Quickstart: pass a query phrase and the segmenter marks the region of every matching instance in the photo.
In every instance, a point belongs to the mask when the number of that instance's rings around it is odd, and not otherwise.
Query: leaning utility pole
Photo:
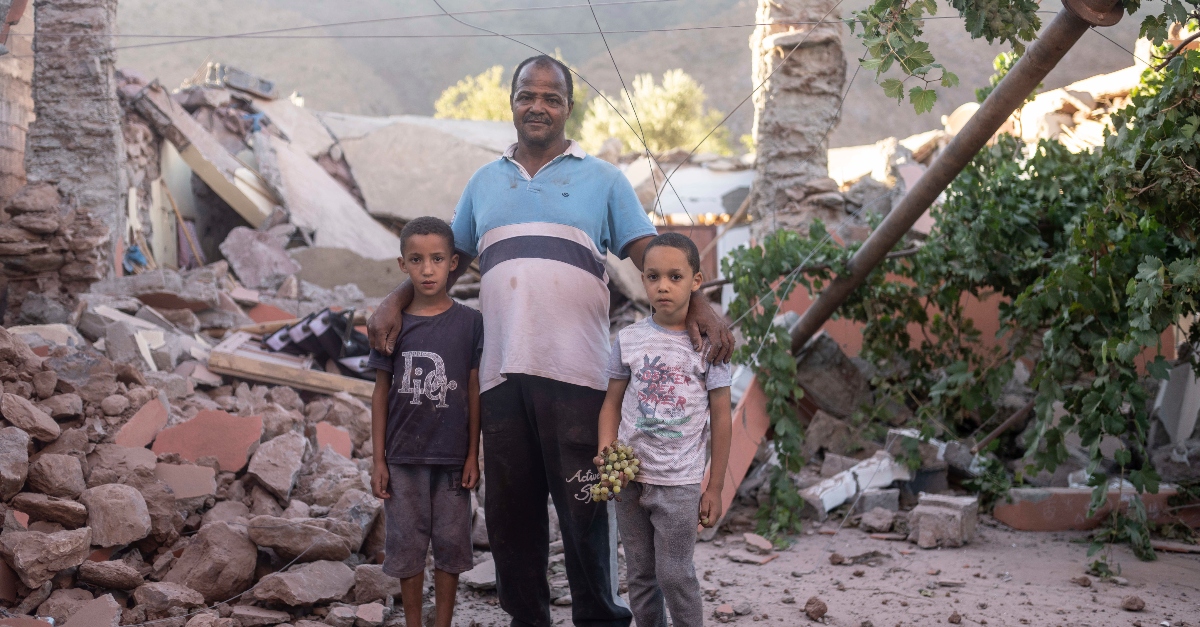
[[[1064,0],[1062,9],[990,95],[975,114],[848,262],[846,272],[836,277],[804,313],[792,333],[791,353],[796,354],[885,257],[933,202],[993,136],[1000,127],[1090,27],[1115,25],[1123,15],[1123,8],[1117,0]]]

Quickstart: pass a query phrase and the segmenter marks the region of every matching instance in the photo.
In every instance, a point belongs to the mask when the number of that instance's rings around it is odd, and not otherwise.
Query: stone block
[[[215,522],[202,527],[195,538],[183,551],[163,580],[167,582],[182,584],[202,594],[208,604],[223,601],[243,592],[253,583],[257,558],[257,548],[247,535],[244,527],[223,522]]]
[[[90,551],[91,531],[87,526],[77,530],[63,531],[48,534],[35,531],[10,531],[0,534],[0,552],[27,587],[36,588],[49,581],[61,570],[78,566],[86,559]]]
[[[50,442],[56,439],[61,433],[59,425],[46,413],[32,404],[29,400],[11,393],[4,393],[0,398],[0,415],[14,426],[25,431],[33,438],[42,442]]]
[[[802,452],[806,458],[812,459],[820,452],[842,455],[849,451],[852,440],[851,429],[847,423],[821,410],[817,410],[805,433]]]
[[[858,513],[865,513],[877,508],[882,508],[894,512],[899,511],[899,506],[900,490],[896,488],[884,489],[876,489],[863,490],[857,499],[857,504],[855,510]]]
[[[330,518],[288,519],[274,516],[260,515],[251,519],[247,527],[250,539],[259,546],[271,548],[281,557],[286,560],[296,559],[308,562],[323,560],[345,561],[361,544],[363,535],[353,523]]]
[[[216,457],[223,472],[239,472],[245,468],[250,455],[262,437],[263,423],[259,416],[244,417],[234,416],[220,410],[202,410],[188,421],[159,431],[151,449],[157,454],[176,453],[184,460],[194,462],[203,457]]]
[[[834,339],[825,332],[820,332],[806,343],[797,357],[797,382],[805,391],[806,395],[821,409],[837,418],[846,419],[863,406],[873,405],[873,398],[868,380],[853,362],[848,358]]]
[[[881,507],[876,507],[863,514],[860,521],[860,528],[867,532],[878,533],[885,533],[890,531],[893,525],[895,518],[895,511],[886,509]]]
[[[826,478],[832,477],[839,473],[849,469],[861,461],[852,457],[848,457],[831,452],[827,450],[823,459],[820,472],[821,477]]]
[[[28,478],[29,488],[50,496],[73,498],[78,497],[86,488],[81,464],[79,459],[71,455],[53,454],[41,454],[29,467],[29,474]]]
[[[378,601],[385,601],[389,595],[398,600],[401,595],[401,584],[400,580],[383,572],[382,565],[370,564],[363,564],[356,567],[355,572],[355,602],[360,604]]]
[[[464,584],[468,587],[475,590],[493,590],[496,586],[496,568],[493,560],[488,559],[477,564],[470,571],[460,574],[460,582]]]
[[[289,432],[278,436],[260,445],[249,463],[248,472],[264,487],[281,500],[287,501],[303,464],[304,458],[309,448],[308,439],[296,432]]]
[[[226,237],[220,246],[222,252],[244,286],[253,289],[274,289],[283,278],[301,271],[301,266],[290,257],[284,248],[285,242],[267,232],[244,227],[235,227]]]
[[[28,451],[30,440],[28,433],[21,429],[14,427],[5,427],[0,430],[0,501],[6,501],[10,499],[20,491],[24,485],[28,476],[29,467],[28,460]]]
[[[62,419],[71,418],[82,415],[83,411],[83,401],[79,395],[72,393],[66,393],[53,396],[42,401],[40,406],[55,419]]]
[[[978,498],[973,496],[967,497],[921,494],[918,506],[910,512],[908,522],[910,530],[908,540],[923,548],[948,547],[960,547],[974,539],[978,520]]]
[[[88,512],[84,505],[73,500],[54,497],[36,493],[19,493],[11,502],[12,508],[28,514],[30,521],[48,521],[58,523],[69,529],[79,528],[87,524]]]
[[[351,588],[355,581],[354,571],[344,564],[336,561],[318,561],[293,567],[286,572],[270,574],[262,578],[257,586],[251,593],[255,599],[292,606],[309,605],[341,599]]]

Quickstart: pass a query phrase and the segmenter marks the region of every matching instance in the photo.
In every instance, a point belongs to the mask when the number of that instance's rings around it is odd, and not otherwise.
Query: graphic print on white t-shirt
[[[643,355],[643,366],[633,374],[638,382],[637,401],[640,415],[634,425],[637,430],[656,436],[670,438],[679,438],[683,436],[683,432],[675,428],[687,424],[691,419],[687,407],[687,396],[677,392],[677,386],[691,385],[693,380],[679,365],[667,365],[663,360],[661,355],[655,355],[653,359],[648,355]]]
[[[450,406],[446,403],[447,391],[457,389],[457,381],[448,380],[442,357],[435,353],[426,351],[406,351],[402,353],[404,360],[404,371],[400,379],[399,393],[413,395],[410,404],[420,405],[426,397],[438,403],[434,407],[443,408]]]

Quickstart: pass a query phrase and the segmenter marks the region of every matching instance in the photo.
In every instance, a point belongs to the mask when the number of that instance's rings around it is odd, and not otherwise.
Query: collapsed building
[[[509,124],[405,116],[371,117],[311,111],[266,79],[212,62],[178,89],[113,66],[112,21],[116,0],[35,1],[29,11],[17,0],[4,25],[33,37],[11,39],[0,66],[0,274],[6,296],[0,333],[0,605],[12,614],[50,617],[71,627],[145,623],[195,627],[282,624],[374,627],[394,620],[399,582],[381,573],[382,504],[370,494],[370,383],[358,377],[339,347],[358,336],[367,310],[399,282],[397,228],[419,214],[449,218],[462,186],[477,167],[498,157],[516,137]],[[834,222],[842,242],[866,238],[868,211],[885,215],[954,134],[970,107],[944,120],[947,128],[861,147],[827,149],[824,136],[836,117],[842,81],[840,31],[770,27],[755,36],[760,76],[791,51],[811,60],[798,74],[782,74],[755,103],[761,125],[757,160],[671,152],[650,163],[634,155],[601,154],[621,166],[662,230],[678,229],[697,240],[715,277],[721,256],[770,227]],[[979,471],[978,459],[964,443],[921,440],[898,414],[884,443],[862,441],[849,424],[856,407],[875,402],[865,367],[853,358],[856,329],[832,325],[797,356],[809,465],[793,478],[814,519],[836,516],[882,538],[926,547],[956,547],[972,541],[980,514],[975,497],[951,493]],[[1052,138],[1083,148],[1098,145],[1097,128],[1124,102],[1140,73],[1135,68],[1043,93],[1013,119],[1013,130],[1027,139]],[[764,395],[743,367],[734,381],[735,435],[723,530],[748,530],[748,511],[766,499],[771,460]],[[1065,472],[1040,478],[995,517],[1018,529],[1087,529],[1100,523],[1086,514],[1089,489]],[[1160,396],[1163,431],[1173,445],[1192,441],[1200,384],[1178,368]],[[614,328],[650,313],[632,265],[609,257]],[[485,596],[494,585],[480,487],[472,499],[477,568],[462,577],[469,594]],[[560,558],[548,574],[555,604],[571,603]],[[1175,521],[1166,490],[1146,501],[1151,518]],[[762,3],[765,21],[804,18],[785,3]],[[819,101],[822,113],[798,128],[788,109]],[[477,305],[478,278],[469,274],[451,294]],[[920,466],[913,470],[895,462],[901,446],[919,450]],[[88,35],[58,46],[81,18],[89,20]],[[335,329],[333,349],[314,336],[313,326]],[[1015,382],[1009,404],[1019,408],[1029,393]],[[301,346],[301,352],[272,349],[272,337]],[[1196,467],[1185,455],[1179,473],[1183,478]]]

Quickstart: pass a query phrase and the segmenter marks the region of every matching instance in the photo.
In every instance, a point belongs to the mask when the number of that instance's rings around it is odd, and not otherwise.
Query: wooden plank
[[[1182,542],[1161,540],[1151,540],[1151,546],[1156,550],[1181,553],[1200,553],[1200,545],[1188,544]]]
[[[277,353],[268,353],[247,344],[252,337],[245,333],[235,333],[211,351],[207,367],[213,372],[327,394],[335,394],[343,391],[366,401],[370,400],[374,387],[374,383],[364,380],[300,367],[297,362],[302,362],[303,358]]]

